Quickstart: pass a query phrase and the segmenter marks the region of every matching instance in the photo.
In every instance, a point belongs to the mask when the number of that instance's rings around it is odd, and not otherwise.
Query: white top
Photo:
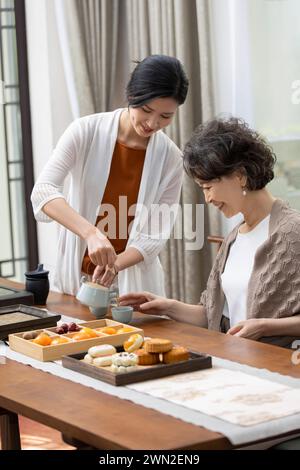
[[[224,270],[221,276],[222,288],[225,295],[225,302],[223,311],[223,315],[229,318],[231,327],[235,325],[239,322],[247,319],[247,300],[248,284],[252,271],[256,252],[259,246],[267,240],[268,236],[270,215],[267,215],[254,229],[247,233],[238,233],[236,240],[231,246]]]
[[[95,224],[110,171],[110,166],[118,132],[119,120],[123,108],[112,112],[95,114],[77,119],[70,125],[59,140],[51,157],[35,184],[31,197],[34,213],[37,220],[43,222],[53,221],[42,211],[42,207],[51,200],[57,198],[65,198],[63,188],[66,177],[70,175],[70,186],[66,199],[71,206],[91,223]],[[174,217],[158,217],[161,226],[148,222],[148,212],[137,209],[143,205],[150,211],[154,204],[159,205],[164,204],[170,206],[179,203],[183,172],[181,153],[178,148],[164,132],[160,131],[151,136],[147,148],[138,197],[136,214],[127,245],[138,249],[144,257],[144,261],[120,272],[118,276],[120,294],[132,291],[147,290],[160,295],[165,295],[163,272],[158,256],[170,234],[173,224]],[[53,289],[69,294],[76,294],[80,286],[81,266],[84,253],[86,249],[86,242],[60,225],[59,233],[57,261]]]

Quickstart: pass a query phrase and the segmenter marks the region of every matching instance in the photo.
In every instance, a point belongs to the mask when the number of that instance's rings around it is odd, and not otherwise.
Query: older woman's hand
[[[154,294],[147,292],[141,292],[139,293],[131,293],[124,295],[119,298],[119,304],[125,306],[129,305],[133,307],[134,310],[154,315],[161,315],[166,313],[167,316],[172,304],[172,300],[167,298],[158,296]]]
[[[228,330],[227,333],[228,334],[245,338],[255,340],[257,340],[263,336],[265,336],[265,319],[247,319],[249,320],[242,321],[237,324]]]

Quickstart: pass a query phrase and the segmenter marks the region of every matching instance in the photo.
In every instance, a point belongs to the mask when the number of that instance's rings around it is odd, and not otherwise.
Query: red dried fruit
[[[65,330],[61,327],[57,327],[55,330],[56,333],[60,335],[63,334],[65,334]]]
[[[69,332],[77,331],[77,327],[76,323],[73,322],[69,324]]]
[[[69,329],[69,328],[68,324],[64,323],[60,326],[63,330],[65,332],[63,333],[68,333]]]

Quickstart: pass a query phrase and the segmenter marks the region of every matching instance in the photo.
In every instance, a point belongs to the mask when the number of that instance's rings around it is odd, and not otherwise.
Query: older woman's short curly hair
[[[189,141],[185,146],[183,156],[183,162],[186,173],[194,179],[209,181],[229,175],[238,170],[244,173],[247,178],[247,182],[246,186],[248,190],[258,190],[264,188],[274,177],[274,173],[273,168],[276,161],[276,157],[272,149],[263,137],[249,127],[242,119],[230,117],[228,118],[219,118],[213,119],[196,128]]]

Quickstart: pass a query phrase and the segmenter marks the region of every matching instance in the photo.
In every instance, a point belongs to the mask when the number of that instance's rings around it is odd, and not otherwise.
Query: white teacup
[[[92,282],[88,282],[86,277],[81,277],[81,286],[76,296],[76,297],[81,303],[90,307],[90,311],[98,318],[104,317],[107,313],[108,308],[110,304],[111,299],[117,296],[117,292],[112,288],[108,288]]]
[[[116,306],[111,308],[112,316],[113,320],[117,321],[121,323],[125,323],[127,324],[131,322],[133,315],[133,308],[129,306]]]

